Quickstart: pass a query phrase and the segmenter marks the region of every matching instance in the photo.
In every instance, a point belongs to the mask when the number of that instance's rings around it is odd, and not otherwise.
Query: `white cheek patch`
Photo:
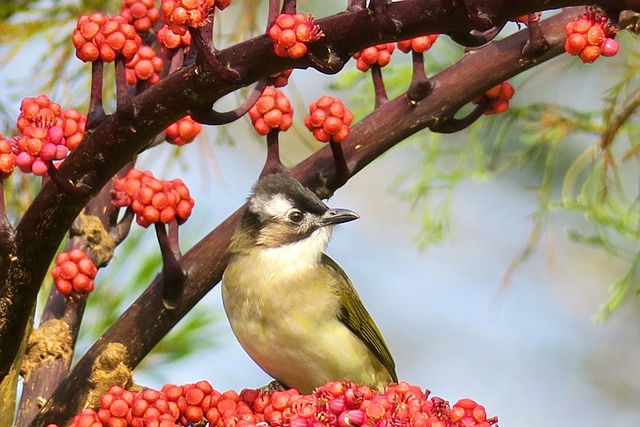
[[[284,217],[293,207],[293,206],[290,200],[281,194],[277,194],[265,199],[261,197],[252,197],[250,201],[249,209],[260,217],[261,222],[262,221],[269,218]]]

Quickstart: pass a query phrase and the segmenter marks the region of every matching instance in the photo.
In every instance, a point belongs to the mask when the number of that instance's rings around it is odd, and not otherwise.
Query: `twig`
[[[412,77],[410,85],[406,93],[406,96],[410,103],[415,106],[419,102],[423,100],[431,91],[434,88],[426,75],[424,68],[424,54],[421,52],[412,51]]]
[[[269,0],[269,4],[267,22],[266,31],[268,31],[271,27],[274,24],[277,17],[280,13],[280,0]]]
[[[167,234],[166,225],[159,222],[155,222],[155,229],[162,256],[163,262],[162,274],[163,278],[162,293],[162,299],[165,306],[169,310],[174,309],[176,300],[182,295],[187,276],[187,272],[182,269],[178,260],[180,256],[179,244],[178,243],[177,222],[174,218],[169,225],[169,228],[173,227],[176,229],[169,235]]]
[[[528,57],[534,57],[543,54],[548,48],[548,44],[545,39],[540,26],[540,22],[541,13],[537,12],[528,15],[528,20],[527,25],[529,32],[529,38],[523,49],[523,54]]]
[[[267,147],[267,155],[265,163],[260,175],[262,177],[274,173],[284,172],[287,168],[282,164],[279,153],[279,135],[280,131],[277,129],[273,129],[266,135]]]
[[[109,233],[114,240],[116,245],[120,244],[128,235],[130,231],[133,221],[135,217],[135,213],[129,208],[127,208],[122,218],[116,225],[112,227]]]
[[[86,129],[87,131],[96,127],[98,123],[102,121],[106,116],[102,102],[103,81],[104,73],[104,63],[100,60],[92,62],[91,77],[91,92],[88,111]]]
[[[123,109],[128,108],[131,102],[131,98],[129,94],[129,86],[126,79],[126,72],[125,61],[124,57],[118,55],[115,60],[115,71],[116,85],[117,107],[119,109]]]
[[[282,13],[289,14],[295,14],[296,12],[296,0],[283,0],[282,11]]]
[[[331,140],[329,143],[335,164],[336,172],[334,177],[335,179],[332,185],[336,188],[340,187],[346,183],[350,175],[344,154],[342,150],[341,143]]]
[[[483,32],[479,32],[475,31],[467,33],[454,33],[449,35],[452,40],[457,43],[463,46],[470,48],[479,47],[484,45],[490,42],[497,36],[504,26],[504,23],[502,26],[496,27],[491,28]]]
[[[385,87],[381,71],[381,67],[376,63],[373,63],[370,68],[372,79],[374,87],[375,99],[375,108],[378,108],[387,102],[388,102],[388,98]]]
[[[196,62],[202,65],[209,67],[213,73],[217,74],[224,80],[230,82],[240,82],[241,76],[239,72],[230,68],[221,62],[217,54],[211,50],[212,44],[208,42],[203,38],[204,34],[202,29],[196,29],[190,28],[193,46],[197,49],[196,54]]]
[[[460,119],[457,119],[452,116],[430,127],[431,131],[439,133],[454,133],[466,128],[475,122],[483,113],[489,105],[490,101],[486,96],[483,96],[480,101],[468,115]]]
[[[191,117],[197,122],[208,125],[221,125],[230,123],[245,115],[255,104],[261,95],[265,87],[270,85],[269,78],[260,80],[250,93],[246,100],[240,106],[233,110],[225,112],[219,112],[214,110],[200,111],[196,111],[192,112]]]

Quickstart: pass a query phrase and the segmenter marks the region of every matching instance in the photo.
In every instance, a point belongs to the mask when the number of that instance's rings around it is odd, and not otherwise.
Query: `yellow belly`
[[[243,348],[262,369],[277,380],[303,393],[307,393],[330,380],[349,380],[379,388],[391,379],[364,343],[339,320],[339,305],[331,285],[316,267],[297,265],[294,270],[296,275],[287,274],[291,269],[291,264],[279,265],[271,259],[253,257],[232,258],[223,276],[222,291],[224,307],[233,331]]]

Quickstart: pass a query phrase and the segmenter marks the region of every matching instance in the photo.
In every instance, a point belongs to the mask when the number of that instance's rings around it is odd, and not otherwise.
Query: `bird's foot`
[[[260,388],[261,393],[262,392],[266,392],[270,394],[275,391],[284,391],[289,389],[291,387],[289,387],[277,380],[273,380],[268,384]]]

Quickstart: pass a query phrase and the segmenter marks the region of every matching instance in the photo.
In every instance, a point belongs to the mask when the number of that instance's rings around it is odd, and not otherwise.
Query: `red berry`
[[[613,56],[617,54],[619,50],[619,45],[617,41],[615,39],[611,38],[606,38],[603,43],[602,45],[601,52],[602,56],[609,57]]]

